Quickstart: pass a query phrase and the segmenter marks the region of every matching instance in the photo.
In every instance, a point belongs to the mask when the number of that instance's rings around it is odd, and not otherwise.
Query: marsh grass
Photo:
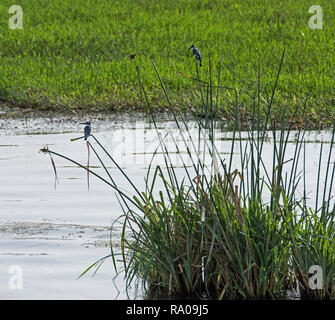
[[[299,125],[286,121],[288,115],[284,109],[281,117],[274,121],[271,114],[285,55],[284,50],[272,88],[266,99],[262,99],[260,67],[258,65],[257,94],[251,101],[252,117],[246,117],[239,107],[237,90],[220,85],[222,62],[214,69],[209,58],[208,79],[201,79],[197,64],[194,76],[188,78],[197,86],[202,107],[201,116],[194,112],[198,129],[196,137],[190,130],[182,112],[174,106],[154,60],[152,64],[162,89],[165,99],[179,132],[187,160],[182,155],[179,144],[174,140],[175,151],[167,148],[166,137],[161,136],[155,115],[137,67],[137,74],[142,96],[157,133],[158,145],[153,157],[160,151],[163,156],[163,163],[153,166],[150,162],[145,181],[145,189],[140,191],[93,134],[94,145],[89,140],[88,145],[100,162],[106,173],[106,178],[64,156],[45,148],[44,152],[62,157],[78,165],[109,185],[115,192],[124,213],[113,223],[122,226],[120,241],[122,248],[114,248],[111,243],[111,252],[86,269],[83,274],[94,267],[98,269],[105,259],[112,258],[117,275],[124,274],[127,289],[135,282],[140,281],[149,297],[157,297],[161,294],[171,297],[193,295],[215,299],[241,299],[284,298],[289,290],[297,288],[301,297],[334,299],[334,209],[331,205],[335,166],[331,156],[334,137],[334,129],[328,156],[325,181],[321,181],[321,167],[322,143],[319,160],[316,199],[322,196],[322,206],[318,207],[318,201],[313,209],[308,205],[305,168],[306,159],[304,138],[305,130],[303,123]],[[228,90],[234,98],[234,125],[227,158],[221,158],[215,142],[215,134],[219,121],[217,117],[219,95]],[[121,191],[101,159],[99,152],[105,153],[126,179],[135,194],[130,196]],[[308,268],[316,264],[323,268],[323,290],[311,290],[308,283],[309,277]],[[182,176],[171,160],[172,152],[178,153],[182,166]],[[265,162],[264,147],[271,140],[271,165]],[[296,134],[293,154],[287,154],[287,148],[293,129]],[[121,269],[117,267],[117,260],[124,265]],[[212,76],[217,71],[215,84]],[[205,161],[207,155],[211,162]]]
[[[155,57],[167,87],[171,89],[170,98],[181,98],[180,107],[187,113],[190,104],[195,107],[201,98],[196,84],[191,85],[187,78],[179,76],[180,72],[191,73],[193,56],[187,49],[194,41],[203,54],[204,66],[199,73],[203,76],[208,72],[207,56],[210,51],[214,61],[224,58],[225,72],[221,74],[221,79],[227,86],[238,88],[240,105],[250,116],[251,106],[248,94],[256,88],[257,59],[261,54],[262,66],[262,82],[269,95],[278,59],[275,52],[286,46],[288,53],[277,97],[279,103],[273,107],[279,116],[283,105],[290,109],[289,116],[293,114],[295,105],[300,105],[301,98],[308,94],[312,97],[306,112],[313,126],[328,124],[334,116],[333,89],[335,85],[334,71],[334,43],[329,41],[333,36],[332,21],[335,21],[335,1],[323,1],[322,8],[331,24],[318,33],[308,27],[308,21],[311,16],[308,12],[309,5],[303,0],[288,2],[274,0],[262,1],[246,0],[239,3],[235,1],[217,1],[205,2],[201,0],[173,0],[168,3],[156,0],[143,3],[143,0],[85,1],[56,0],[52,1],[22,0],[18,1],[24,12],[24,30],[11,30],[8,26],[8,9],[13,4],[13,0],[3,0],[0,4],[0,42],[2,62],[0,66],[0,95],[2,104],[21,106],[24,111],[40,109],[58,112],[65,111],[75,112],[120,111],[130,111],[135,107],[144,111],[146,103],[142,103],[135,66],[139,66],[146,75],[142,79],[148,93],[155,103],[155,109],[163,109],[166,105],[160,87],[156,85],[156,74],[151,68],[151,56]],[[220,95],[219,112],[227,118],[234,118],[234,104],[229,101],[234,97],[232,92],[227,91]],[[128,57],[133,51],[137,54],[134,60]],[[11,107],[7,112],[14,112]]]

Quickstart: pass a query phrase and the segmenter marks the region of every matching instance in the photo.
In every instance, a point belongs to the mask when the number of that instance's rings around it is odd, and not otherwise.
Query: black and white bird
[[[199,61],[200,67],[202,67],[202,60],[200,52],[195,46],[196,45],[191,45],[189,49],[193,49],[192,50],[195,57],[195,59]]]
[[[80,123],[80,124],[84,124],[85,125],[84,130],[84,140],[88,140],[87,139],[89,136],[91,132],[91,125],[90,121],[88,121],[84,123]]]

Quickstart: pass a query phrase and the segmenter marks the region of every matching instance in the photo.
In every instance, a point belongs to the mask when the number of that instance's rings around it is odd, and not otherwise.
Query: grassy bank
[[[204,67],[200,71],[200,77],[206,80],[208,76],[208,54],[214,62],[222,61],[221,84],[238,89],[242,111],[250,111],[250,98],[257,95],[257,72],[259,64],[262,75],[262,96],[266,99],[267,92],[273,85],[277,66],[280,60],[282,51],[286,47],[286,57],[273,110],[279,114],[284,107],[289,109],[301,104],[307,93],[310,97],[306,114],[313,123],[327,123],[334,113],[335,61],[333,37],[335,2],[319,1],[323,9],[324,21],[323,30],[311,30],[308,26],[310,4],[303,0],[293,1],[226,1],[145,1],[135,0],[111,1],[103,0],[95,2],[80,0],[73,1],[65,0],[44,1],[38,0],[19,0],[14,3],[23,7],[23,30],[12,30],[8,27],[10,0],[3,0],[0,5],[0,95],[2,103],[12,103],[27,108],[61,111],[81,108],[85,110],[123,110],[135,108],[145,111],[145,103],[141,98],[136,70],[136,64],[142,70],[144,84],[154,108],[165,108],[159,83],[151,66],[151,56],[155,59],[170,95],[175,104],[187,111],[189,105],[197,105],[198,97],[194,82],[184,75],[196,76],[194,58],[188,48],[193,42],[202,51]],[[227,91],[219,102],[219,108],[226,117],[232,116],[233,95]],[[217,65],[213,65],[213,81],[217,81]],[[134,60],[129,59],[129,53],[137,53]]]

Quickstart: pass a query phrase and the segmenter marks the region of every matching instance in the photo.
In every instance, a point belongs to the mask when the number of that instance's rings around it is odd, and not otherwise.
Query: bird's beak
[[[193,47],[189,47],[188,50],[192,48]]]

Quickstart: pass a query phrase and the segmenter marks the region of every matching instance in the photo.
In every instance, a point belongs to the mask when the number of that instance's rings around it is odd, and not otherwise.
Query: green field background
[[[194,89],[196,84],[182,74],[196,76],[195,61],[188,47],[194,43],[200,50],[203,57],[203,66],[200,70],[200,78],[208,80],[208,57],[210,53],[213,69],[213,81],[217,80],[218,61],[223,61],[220,84],[239,89],[241,108],[250,109],[250,96],[256,95],[258,60],[261,67],[261,85],[264,96],[273,86],[283,50],[287,50],[279,84],[276,105],[277,110],[284,108],[293,108],[304,100],[307,94],[310,98],[306,114],[315,122],[327,122],[334,113],[335,101],[334,90],[335,50],[335,1],[318,1],[323,10],[323,30],[311,30],[307,24],[312,15],[308,12],[310,6],[317,3],[304,0],[286,1],[271,0],[219,1],[194,0],[164,1],[127,0],[117,1],[99,0],[95,1],[75,0],[33,0],[13,1],[2,0],[0,4],[0,95],[2,103],[10,103],[30,109],[75,110],[79,108],[89,111],[143,109],[136,71],[136,66],[140,67],[141,77],[149,97],[155,107],[163,108],[166,104],[151,62],[154,59],[174,103],[185,110],[191,105],[196,106],[198,99]],[[7,26],[11,15],[7,12],[12,4],[23,6],[23,30],[12,30]],[[219,103],[222,112],[229,114],[232,93],[226,91]],[[129,59],[128,55],[133,52],[137,54],[134,60]]]

